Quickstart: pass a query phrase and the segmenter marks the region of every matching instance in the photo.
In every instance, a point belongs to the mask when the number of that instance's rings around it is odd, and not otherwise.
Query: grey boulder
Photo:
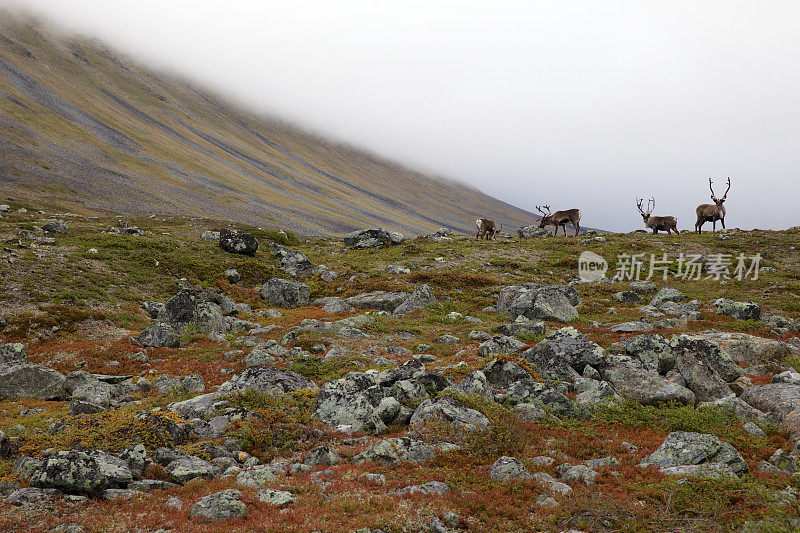
[[[699,466],[705,467],[711,470],[717,469],[723,472],[728,470],[739,476],[749,470],[745,461],[734,447],[713,435],[689,432],[671,432],[659,448],[641,461],[640,466],[657,466],[663,471],[672,467]],[[669,473],[686,475],[687,471],[666,471]],[[702,470],[689,470],[688,473],[702,473]]]
[[[294,281],[277,278],[271,278],[263,284],[259,292],[261,298],[271,305],[283,308],[294,308],[303,306],[308,304],[310,299],[310,288],[306,284]]]

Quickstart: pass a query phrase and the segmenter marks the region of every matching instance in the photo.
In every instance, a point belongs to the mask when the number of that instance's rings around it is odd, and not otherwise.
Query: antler
[[[723,196],[723,199],[725,199],[729,190],[730,190],[731,185],[730,178],[729,176],[727,179],[727,188]]]
[[[712,197],[716,197],[715,196],[712,186],[712,180],[713,179],[709,178],[709,186],[711,193]]]
[[[637,199],[637,208],[639,209],[640,213],[645,214],[645,213],[642,209],[642,205],[643,199]]]
[[[648,207],[647,214],[651,214],[654,209],[655,205],[655,200],[653,196],[650,201],[649,199],[648,202]],[[652,203],[652,207],[650,207],[651,201]]]
[[[550,214],[550,206],[546,205],[542,206],[536,206],[536,209],[541,213],[546,216]],[[546,213],[541,209],[543,208],[547,210],[547,212]]]

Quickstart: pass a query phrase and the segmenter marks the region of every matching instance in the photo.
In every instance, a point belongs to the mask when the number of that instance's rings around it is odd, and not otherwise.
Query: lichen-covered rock
[[[263,284],[259,292],[261,298],[271,305],[282,308],[294,308],[303,306],[308,304],[310,299],[310,288],[306,284],[294,281],[277,278],[270,278],[267,282]]]
[[[617,345],[622,352],[628,355],[636,358],[650,371],[664,374],[673,369],[675,365],[675,352],[670,348],[669,341],[661,335],[653,334],[646,335],[640,335],[626,340]]]
[[[734,301],[720,297],[712,302],[716,309],[718,314],[720,314],[743,320],[759,320],[761,316],[761,309],[759,305],[752,301],[744,302]]]
[[[431,287],[426,284],[422,284],[417,286],[416,286],[410,297],[403,302],[394,309],[393,314],[398,315],[408,314],[423,309],[429,305],[437,302],[437,298],[435,296]]]
[[[220,231],[219,242],[220,249],[230,253],[254,256],[258,248],[258,240],[251,234],[237,230],[224,228]]]
[[[538,365],[540,372],[545,373],[549,371],[561,372],[560,365],[553,363],[559,358],[563,360],[577,372],[582,373],[587,365],[595,367],[601,364],[606,359],[606,352],[602,347],[590,340],[578,330],[572,327],[564,327],[551,334],[523,354],[525,359]],[[562,379],[568,378],[570,372],[567,377],[562,375]]]
[[[695,394],[684,386],[672,382],[654,372],[649,370],[639,361],[628,356],[618,355],[610,355],[599,370],[604,381],[608,381],[621,396],[635,400],[644,405],[655,405],[659,403],[674,401],[679,403],[693,405],[696,400]]]
[[[213,520],[242,519],[246,518],[247,512],[246,505],[241,501],[242,493],[234,489],[227,489],[201,498],[193,505],[190,511],[190,516],[208,520]]]
[[[118,457],[99,451],[86,452],[78,450],[57,452],[47,457],[41,466],[35,470],[30,479],[31,486],[42,488],[54,488],[67,493],[97,495],[109,488],[118,488],[125,487],[132,479],[132,474],[126,462]]]
[[[494,394],[494,390],[492,386],[489,382],[484,372],[477,370],[468,374],[456,385],[455,390],[460,393],[466,395],[471,395],[480,396],[488,400],[493,400]]]
[[[750,387],[741,395],[741,399],[757,409],[761,411],[774,413],[782,419],[794,411],[800,410],[800,385],[788,383],[772,383],[764,385]]]
[[[274,392],[286,394],[298,390],[317,390],[318,386],[312,381],[296,372],[268,366],[255,366],[246,369],[234,375],[229,381],[222,384],[219,388],[220,392],[250,389],[261,392]]]
[[[527,345],[521,341],[513,337],[502,335],[497,335],[479,345],[478,354],[485,358],[501,354],[512,355],[519,355]]]
[[[395,492],[396,495],[401,496],[421,494],[426,496],[441,495],[448,494],[451,490],[449,486],[445,483],[437,481],[432,481],[423,484],[415,485],[411,485],[400,489]]]
[[[737,475],[747,472],[748,467],[746,462],[734,447],[713,435],[689,432],[671,432],[659,448],[641,461],[640,466],[657,466],[663,470],[670,467],[677,467],[699,465],[717,466],[729,469]]]
[[[529,225],[531,226],[518,227],[517,232],[519,238],[525,238],[525,239],[537,237],[547,237],[551,234],[544,228],[541,228],[537,225]]]
[[[46,232],[56,234],[64,234],[68,233],[68,225],[64,220],[60,219],[51,219],[41,227]]]
[[[255,498],[264,503],[270,504],[280,508],[295,502],[295,499],[291,492],[268,488],[261,490],[255,494]]]
[[[580,301],[575,288],[563,285],[544,285],[532,283],[522,285],[506,287],[501,291],[497,305],[497,311],[515,321],[520,316],[530,319],[537,319],[567,322],[579,316],[574,306],[579,305]]]
[[[166,468],[174,482],[182,484],[190,480],[198,477],[211,478],[215,476],[217,471],[213,464],[194,456],[182,456],[167,464]]]
[[[274,257],[277,259],[282,269],[288,274],[293,277],[305,277],[311,275],[314,270],[314,266],[305,254],[280,245],[272,245]]]
[[[342,457],[327,446],[318,446],[307,453],[303,463],[311,466],[315,466],[319,465],[330,466],[337,464],[342,461]]]
[[[688,300],[686,296],[678,290],[670,287],[663,287],[653,298],[650,303],[651,306],[657,307],[665,302],[682,302]]]
[[[410,423],[411,427],[432,423],[448,423],[467,430],[484,429],[488,428],[490,424],[489,420],[481,413],[465,406],[457,400],[444,396],[440,396],[433,400],[425,400],[415,411],[411,418]]]
[[[546,326],[544,322],[538,321],[524,321],[522,322],[516,322],[508,324],[504,324],[498,327],[500,333],[507,336],[512,337],[523,335],[529,336],[546,334]]]
[[[65,376],[56,371],[39,365],[28,363],[21,363],[8,365],[0,365],[0,400],[11,398],[36,398],[46,400],[58,400],[64,397]]]
[[[370,461],[385,464],[393,464],[399,462],[424,463],[434,458],[436,454],[436,447],[432,445],[406,437],[395,437],[377,442],[368,449],[358,454],[353,458],[353,462],[357,464]]]
[[[390,245],[396,245],[402,243],[406,238],[400,233],[380,228],[373,228],[371,229],[358,230],[345,235],[344,240],[344,244],[349,247],[357,249],[370,248],[378,248]]]
[[[492,479],[498,481],[510,481],[524,479],[532,479],[533,477],[526,467],[520,461],[513,457],[503,456],[493,463],[489,470],[489,474]]]
[[[236,481],[237,485],[247,488],[262,488],[268,483],[274,482],[277,478],[275,470],[271,465],[258,465],[251,468],[245,469],[238,473],[236,477]]]
[[[26,346],[21,343],[8,343],[0,345],[0,365],[16,364],[21,363],[27,363],[27,355]]]
[[[404,292],[371,291],[373,292],[363,293],[346,299],[347,303],[356,308],[393,312],[404,302],[410,297],[410,293]]]

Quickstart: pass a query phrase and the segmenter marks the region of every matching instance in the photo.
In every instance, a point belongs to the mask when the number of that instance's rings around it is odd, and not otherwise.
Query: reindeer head
[[[709,177],[709,187],[711,191],[711,198],[713,202],[718,206],[716,207],[722,208],[727,196],[729,190],[731,185],[730,179],[728,176],[727,181],[727,188],[722,198],[717,198],[714,193],[712,186],[712,181]]]
[[[539,219],[540,223],[540,228],[544,228],[547,224],[548,217],[551,217],[550,206],[545,205],[543,206],[536,206],[536,208],[543,216]],[[547,212],[545,214],[544,208]]]
[[[637,199],[637,207],[642,215],[644,223],[646,224],[650,218],[652,212],[655,206],[655,201],[652,197],[648,202],[646,211],[642,209],[642,205],[643,199]]]

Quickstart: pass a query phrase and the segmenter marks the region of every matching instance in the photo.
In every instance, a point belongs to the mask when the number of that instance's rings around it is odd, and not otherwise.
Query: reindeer
[[[491,241],[502,229],[502,223],[498,229],[492,220],[482,218],[478,218],[475,222],[477,230],[475,239],[484,238]]]
[[[642,216],[646,228],[652,229],[653,234],[657,234],[659,230],[666,231],[669,235],[674,230],[676,234],[680,234],[677,228],[677,218],[670,216],[652,216],[651,213],[655,206],[655,201],[652,197],[648,202],[646,212],[642,208],[643,199],[637,199],[637,206]]]
[[[575,229],[575,235],[578,235],[580,228],[579,224],[582,212],[578,209],[572,209],[556,212],[551,214],[550,210],[550,206],[536,206],[536,208],[543,215],[540,221],[540,228],[543,228],[547,225],[555,225],[555,230],[554,234],[557,236],[559,226],[563,227],[565,238],[566,236],[566,224],[571,223]],[[546,213],[542,208],[547,209]]]
[[[697,220],[695,225],[695,229],[698,234],[702,233],[701,229],[703,224],[708,221],[712,221],[712,232],[715,232],[716,222],[718,219],[721,223],[724,230],[725,224],[724,220],[726,213],[724,203],[731,186],[730,178],[728,176],[727,181],[727,188],[722,198],[717,198],[714,193],[712,186],[712,181],[709,177],[709,187],[711,191],[711,198],[714,204],[701,204],[696,208]]]

